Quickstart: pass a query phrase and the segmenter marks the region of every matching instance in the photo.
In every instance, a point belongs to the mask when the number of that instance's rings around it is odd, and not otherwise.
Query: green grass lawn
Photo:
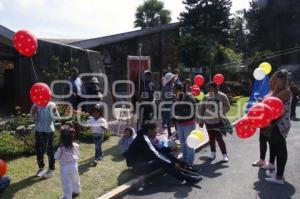
[[[94,145],[92,144],[80,143],[80,151],[79,170],[82,190],[82,194],[77,198],[88,199],[92,199],[97,197],[126,182],[135,177],[128,170],[124,158],[120,156],[117,144],[118,137],[113,136],[103,144],[104,160],[99,163],[97,167],[90,166],[93,159],[94,151]],[[59,162],[56,162],[56,171],[54,177],[46,180],[36,177],[35,174],[38,168],[36,162],[36,156],[32,156],[28,157],[22,157],[8,162],[9,168],[7,175],[11,177],[12,181],[8,189],[6,190],[1,198],[8,199],[54,199],[63,194],[60,182]],[[237,103],[232,104],[230,112],[227,114],[231,122],[234,121],[243,115],[243,107],[248,100],[247,96],[239,99]]]
[[[101,195],[115,187],[126,182],[134,177],[127,169],[127,167],[123,157],[119,156],[119,151],[117,145],[118,137],[113,136],[103,144],[104,159],[96,167],[92,167],[90,163],[93,159],[94,151],[94,145],[92,144],[80,143],[80,151],[79,170],[81,182],[82,194],[77,198],[92,199]],[[29,157],[23,157],[8,162],[9,168],[7,175],[11,177],[12,181],[8,189],[6,190],[1,198],[10,199],[54,199],[63,194],[60,181],[59,163],[56,161],[56,169],[54,177],[46,180],[34,176],[38,168],[36,162],[36,156],[31,156]]]
[[[244,115],[244,108],[247,103],[249,99],[249,97],[243,97],[241,98],[237,101],[238,102],[232,104],[230,110],[227,114],[228,119],[232,122],[233,122],[240,118]]]

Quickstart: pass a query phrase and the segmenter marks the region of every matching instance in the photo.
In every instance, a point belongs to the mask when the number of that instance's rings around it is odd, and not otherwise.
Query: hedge
[[[19,133],[18,130],[15,134],[16,129],[21,126],[28,127],[28,125],[35,123],[34,122],[30,114],[22,113],[20,108],[16,106],[16,115],[11,115],[10,120],[3,125],[0,126],[0,157],[7,159],[7,158],[12,159],[24,155],[31,155],[35,153],[35,141],[34,132],[26,131],[30,133]],[[89,128],[85,128],[81,126],[75,122],[72,122],[75,126],[76,131],[75,140],[82,142],[86,142],[91,143],[93,140],[91,131]],[[63,124],[63,123],[77,120],[77,115],[78,113],[82,121],[86,121],[89,115],[83,112],[75,112],[72,117],[67,120],[61,120],[57,121]],[[58,109],[62,117],[63,116],[68,115],[69,110],[62,106],[58,106]],[[56,147],[59,143],[59,131],[57,130],[55,132],[54,143]],[[112,134],[111,130],[106,130],[104,134],[104,140],[107,140]]]
[[[35,142],[34,133],[32,132],[31,134],[23,136],[18,136],[15,134],[11,132],[2,132],[0,135],[0,157],[3,159],[13,159],[22,156],[35,154]],[[92,134],[90,130],[86,129],[86,130],[81,132],[77,134],[75,138],[77,142],[85,142],[92,143],[93,139],[92,138]],[[54,143],[55,147],[57,147],[59,143],[60,138],[59,137],[59,131],[57,130],[54,135]],[[111,130],[106,130],[104,134],[104,140],[107,140],[112,134]]]

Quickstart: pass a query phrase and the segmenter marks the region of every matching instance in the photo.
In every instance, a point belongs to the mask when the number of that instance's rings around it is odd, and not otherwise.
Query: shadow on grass
[[[254,188],[253,188],[257,193],[259,198],[264,199],[282,198],[283,199],[291,199],[292,197],[295,193],[295,187],[286,181],[284,185],[278,185],[269,183],[265,181],[266,176],[267,177],[264,170],[260,169],[258,173],[258,175],[259,181],[258,181],[253,184],[254,186]]]
[[[93,162],[94,158],[92,157],[90,158],[89,158],[80,162],[79,161],[78,171],[80,175],[81,175],[86,172],[89,171],[90,167],[94,167],[97,165],[93,164]]]
[[[117,162],[124,161],[125,159],[121,154],[119,148],[119,147],[120,146],[116,145],[114,146],[113,146],[103,151],[104,156],[109,155],[113,157],[112,160],[112,161]]]
[[[9,199],[14,198],[14,195],[19,191],[27,188],[41,181],[45,180],[45,179],[34,176],[30,176],[30,177],[24,179],[18,182],[10,184],[10,186],[4,192],[1,196],[1,198],[5,199]]]

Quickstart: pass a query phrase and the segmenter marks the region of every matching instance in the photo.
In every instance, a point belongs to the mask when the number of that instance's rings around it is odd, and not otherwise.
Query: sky
[[[134,14],[137,6],[143,3],[143,0],[0,0],[0,24],[14,31],[22,29],[28,30],[38,37],[41,38],[54,38],[77,39],[81,39],[98,37],[120,33],[134,30],[133,26],[134,18]],[[165,8],[171,11],[172,22],[176,22],[180,12],[184,11],[184,5],[182,4],[182,0],[161,0],[165,3]],[[233,11],[245,8],[249,8],[249,4],[248,0],[232,0],[233,4],[232,9],[232,13]]]

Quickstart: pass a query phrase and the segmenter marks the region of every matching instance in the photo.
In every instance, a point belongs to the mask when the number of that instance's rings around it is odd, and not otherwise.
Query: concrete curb
[[[96,199],[115,199],[125,195],[131,191],[139,187],[145,183],[145,181],[163,172],[163,170],[161,169],[151,172],[150,174],[142,175],[134,179],[133,179],[126,183],[117,187],[109,192],[108,192],[101,196]],[[196,152],[198,152],[202,149],[208,145],[209,141],[206,141],[196,149]],[[232,127],[233,125],[234,127],[239,120],[238,118],[236,121],[232,123]],[[182,154],[181,152],[178,156],[178,158],[182,158]]]

